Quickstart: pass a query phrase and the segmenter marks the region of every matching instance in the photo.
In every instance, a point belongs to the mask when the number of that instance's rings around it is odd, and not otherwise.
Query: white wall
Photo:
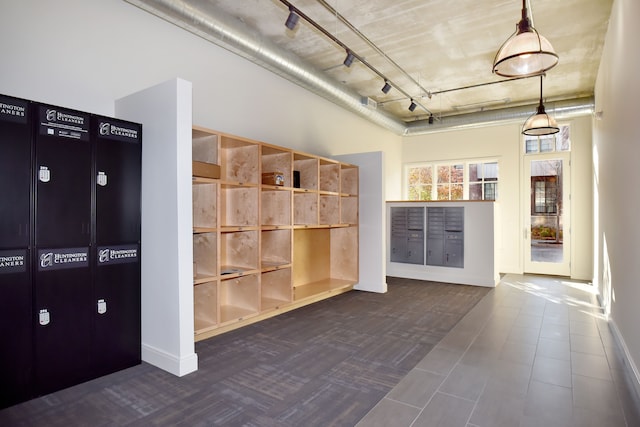
[[[611,17],[596,86],[596,111],[602,118],[594,122],[594,196],[599,200],[595,212],[596,266],[594,280],[597,284],[611,317],[613,327],[619,334],[627,355],[635,371],[636,383],[639,379],[637,367],[640,363],[640,331],[638,327],[640,298],[640,263],[637,258],[640,251],[640,227],[638,217],[640,210],[640,200],[638,189],[640,182],[640,169],[637,164],[640,158],[640,145],[638,135],[638,113],[640,105],[640,51],[637,45],[640,35],[637,20],[640,15],[640,3],[636,0],[614,0]]]
[[[496,208],[496,214],[500,219],[501,226],[497,231],[496,247],[498,262],[498,268],[501,273],[515,273],[519,274],[523,272],[523,238],[522,181],[522,154],[521,122],[470,129],[447,131],[405,138],[402,159],[405,163],[479,158],[498,159],[499,165],[499,198]],[[569,124],[571,129],[572,155],[571,244],[573,252],[571,274],[575,279],[592,280],[592,246],[591,149],[591,117],[582,117],[559,122]]]
[[[398,166],[401,154],[401,138],[235,55],[123,1],[109,0],[59,0],[54,2],[33,0],[3,1],[0,16],[0,51],[3,57],[0,72],[0,93],[111,116],[114,112],[114,100],[177,77],[193,82],[193,101],[194,123],[213,129],[325,156],[358,152],[384,151],[387,168],[387,194],[398,194],[400,176]]]

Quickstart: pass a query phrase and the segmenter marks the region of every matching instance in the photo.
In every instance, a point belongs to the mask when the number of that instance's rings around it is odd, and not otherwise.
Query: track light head
[[[290,7],[290,12],[287,19],[285,23],[285,26],[290,30],[294,30],[298,22],[299,18],[299,17]]]
[[[355,58],[355,56],[349,51],[347,51],[347,55],[343,63],[346,67],[350,67],[352,64]]]
[[[390,91],[392,87],[389,82],[385,80],[385,83],[381,90],[382,92],[386,94]]]
[[[408,110],[412,112],[416,109],[417,105],[414,101],[415,100],[411,99],[411,103],[409,107],[408,106]]]
[[[429,124],[433,124],[434,122],[434,118],[433,114],[430,114],[429,119],[428,117],[428,122]]]

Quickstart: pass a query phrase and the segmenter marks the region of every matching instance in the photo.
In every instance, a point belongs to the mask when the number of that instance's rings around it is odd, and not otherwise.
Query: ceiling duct
[[[523,122],[536,111],[537,104],[530,104],[521,106],[490,110],[458,115],[444,116],[430,124],[428,120],[420,120],[407,125],[404,135],[409,136],[441,131],[446,130],[452,130],[489,125],[497,123],[514,122]],[[586,97],[545,103],[547,113],[557,119],[567,119],[573,117],[592,114],[595,107],[594,97]]]
[[[235,17],[231,16],[215,7],[214,2],[205,2],[197,0],[125,0],[125,1],[218,45],[291,81],[310,91],[335,103],[394,133],[401,135],[416,135],[450,129],[457,129],[505,121],[524,120],[535,111],[536,105],[485,111],[474,113],[440,117],[431,125],[427,119],[407,124],[381,109],[373,109],[362,102],[362,96],[346,87],[310,65],[291,52],[281,48]],[[547,111],[558,118],[592,113],[594,106],[593,98],[581,98],[573,100],[548,103]]]

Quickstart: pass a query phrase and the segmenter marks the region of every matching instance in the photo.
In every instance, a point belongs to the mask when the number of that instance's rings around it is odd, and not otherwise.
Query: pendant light
[[[517,26],[516,32],[500,47],[495,57],[493,67],[493,72],[501,76],[508,77],[517,77],[530,76],[543,73],[552,68],[558,63],[558,57],[549,41],[544,37],[540,35],[536,29],[532,26],[528,16],[526,5],[526,0],[523,0],[522,11],[522,17]]]
[[[559,132],[559,128],[555,119],[547,114],[544,107],[542,97],[542,80],[543,76],[541,74],[540,79],[540,102],[537,108],[537,112],[526,120],[522,129],[522,134],[532,136],[539,136],[555,134]]]

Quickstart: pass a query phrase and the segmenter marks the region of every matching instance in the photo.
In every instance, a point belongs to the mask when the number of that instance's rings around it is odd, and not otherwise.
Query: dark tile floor
[[[557,278],[508,275],[452,329],[397,386],[358,423],[358,427],[386,426],[507,427],[560,426],[565,427],[640,426],[638,397],[629,384],[630,374],[614,337],[600,309],[590,286]]]

